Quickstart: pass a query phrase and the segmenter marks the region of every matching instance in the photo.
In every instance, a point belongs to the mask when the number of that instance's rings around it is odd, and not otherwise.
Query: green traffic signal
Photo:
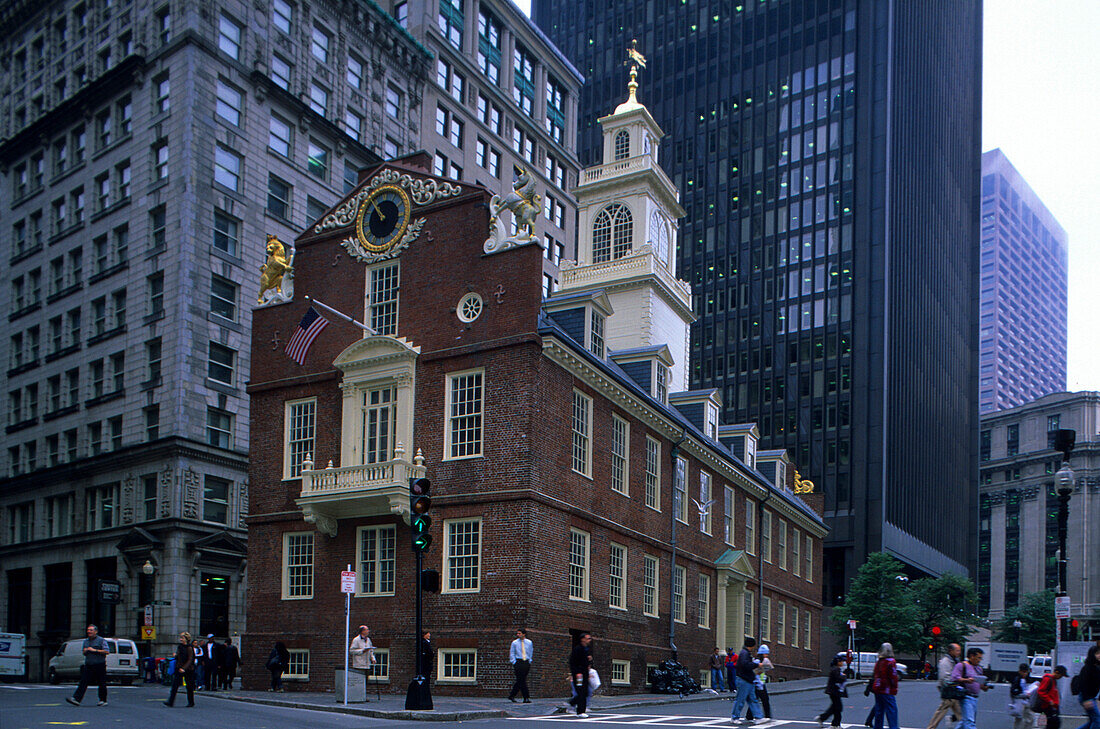
[[[431,482],[425,478],[409,478],[410,503],[410,523],[413,549],[418,552],[422,552],[428,549],[432,541],[430,533],[431,519],[427,513],[432,505],[430,496]]]

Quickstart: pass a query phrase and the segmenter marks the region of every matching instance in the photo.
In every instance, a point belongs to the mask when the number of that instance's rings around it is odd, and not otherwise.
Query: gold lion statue
[[[260,267],[261,273],[260,290],[257,303],[264,304],[264,294],[270,290],[274,290],[280,298],[283,294],[282,288],[284,276],[293,274],[292,262],[287,256],[285,247],[275,235],[267,234],[267,240],[266,251],[268,255],[266,262]]]

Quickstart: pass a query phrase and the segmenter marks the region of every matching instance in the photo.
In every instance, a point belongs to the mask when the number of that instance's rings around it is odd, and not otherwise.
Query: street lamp
[[[1063,454],[1061,469],[1055,474],[1056,489],[1059,501],[1058,522],[1059,553],[1058,566],[1058,597],[1067,597],[1066,587],[1068,583],[1066,570],[1068,505],[1074,486],[1074,474],[1069,464],[1069,457],[1075,445],[1075,430],[1060,429],[1054,432],[1054,449]],[[1059,619],[1058,636],[1060,640],[1066,640],[1064,619]]]
[[[1023,626],[1023,622],[1018,619],[1013,621],[1013,626],[1016,632],[1016,643],[1020,643],[1020,632]]]

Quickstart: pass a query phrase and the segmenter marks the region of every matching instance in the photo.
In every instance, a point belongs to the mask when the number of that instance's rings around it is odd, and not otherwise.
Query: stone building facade
[[[1071,597],[1073,617],[1094,636],[1100,635],[1100,564],[1092,557],[1100,544],[1100,428],[1100,392],[1083,392],[1049,394],[1027,404],[983,415],[980,436],[980,512],[978,585],[982,609],[994,620],[1003,616],[1006,609],[1016,606],[1021,595],[1046,589],[1057,590],[1058,516],[1057,474],[1063,456],[1053,449],[1053,432],[1059,429],[1076,430],[1076,445],[1069,462],[1076,479],[1069,503],[1067,539],[1067,593]]]
[[[560,695],[565,657],[581,630],[596,635],[596,664],[610,692],[642,691],[649,668],[673,654],[705,680],[706,660],[715,647],[739,646],[746,633],[770,642],[778,678],[818,675],[823,524],[812,485],[799,482],[784,452],[757,453],[755,425],[721,423],[721,402],[715,390],[676,391],[670,374],[686,351],[690,290],[659,251],[640,200],[656,200],[669,245],[675,246],[676,199],[663,197],[654,141],[663,135],[642,106],[628,103],[602,121],[613,141],[625,129],[619,168],[603,170],[620,192],[592,208],[592,223],[578,234],[578,262],[555,297],[542,296],[543,251],[537,240],[494,245],[489,228],[509,222],[489,215],[490,190],[430,175],[428,154],[366,169],[358,189],[298,238],[298,290],[366,324],[369,333],[332,315],[301,366],[268,344],[277,333],[284,340],[310,307],[301,299],[255,312],[252,343],[249,568],[282,578],[250,583],[248,644],[265,646],[282,639],[290,650],[292,687],[328,691],[344,658],[342,572],[350,563],[358,574],[350,622],[370,624],[380,663],[373,678],[400,694],[413,676],[415,558],[410,547],[408,477],[425,476],[433,482],[432,543],[424,564],[440,572],[441,591],[425,595],[425,624],[438,651],[431,679],[438,694],[503,695],[513,679],[506,655],[516,628],[526,627],[537,651],[531,682],[535,696]],[[386,200],[395,201],[408,225],[380,242]],[[671,345],[651,340],[655,321],[670,329],[675,318],[679,331]],[[261,686],[267,675],[258,664],[245,670],[246,685]]]
[[[378,161],[389,138],[403,151],[418,145],[421,100],[430,59],[425,49],[371,2],[214,1],[18,2],[0,9],[3,92],[0,104],[0,250],[10,332],[0,339],[0,357],[8,368],[5,446],[0,453],[0,626],[29,636],[30,677],[41,678],[53,649],[92,620],[107,634],[139,638],[140,606],[153,602],[157,640],[141,642],[142,651],[169,652],[179,629],[226,636],[243,632],[246,559],[249,332],[267,233],[286,240],[354,185],[359,167]],[[113,606],[99,599],[100,580],[120,582],[122,602]]]

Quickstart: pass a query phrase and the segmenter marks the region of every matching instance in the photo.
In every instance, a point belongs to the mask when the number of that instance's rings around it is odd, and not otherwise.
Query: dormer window
[[[705,433],[711,439],[717,440],[718,420],[718,407],[712,403],[708,403],[706,410]]]
[[[620,203],[613,203],[603,209],[596,217],[593,227],[593,262],[598,263],[620,258],[629,254],[632,249],[633,220],[629,209]]]
[[[596,311],[591,309],[590,313],[589,344],[588,348],[593,354],[602,359],[605,353],[605,342],[604,338],[605,324],[605,317]]]
[[[629,158],[629,133],[625,130],[620,130],[615,136],[613,157],[613,161],[617,161]]]
[[[745,435],[745,464],[750,468],[756,469],[756,457],[757,443],[755,438],[751,435]]]
[[[669,372],[668,367],[663,364],[658,362],[655,371],[655,387],[654,394],[657,401],[663,404],[667,404],[668,396],[668,388]]]

